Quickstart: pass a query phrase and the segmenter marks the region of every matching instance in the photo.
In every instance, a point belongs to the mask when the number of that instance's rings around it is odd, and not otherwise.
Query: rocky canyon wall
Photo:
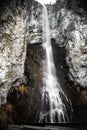
[[[24,71],[28,67],[25,67],[27,61],[26,59],[27,54],[28,56],[27,49],[27,45],[30,44],[31,46],[35,44],[35,45],[39,46],[38,45],[42,44],[43,40],[42,36],[43,24],[43,9],[42,5],[35,1],[31,0],[15,0],[10,1],[10,0],[3,1],[0,4],[0,12],[1,10],[0,19],[0,99],[3,104],[5,102],[7,93],[10,88],[10,87],[20,85],[21,83],[25,83],[26,85],[26,74],[23,74],[28,70]],[[53,5],[47,5],[48,9],[50,25],[51,35],[51,39],[55,39],[55,44],[57,44],[61,47],[65,46],[67,54],[66,59],[67,63],[69,67],[69,78],[75,83],[73,84],[79,85],[83,87],[87,87],[87,60],[86,62],[87,56],[87,14],[86,10],[83,5],[82,7],[76,5],[79,5],[73,0],[70,5],[68,0],[57,0],[55,4]]]
[[[0,64],[0,105],[5,104],[0,107],[5,111],[6,115],[10,117],[6,122],[15,123],[27,123],[38,122],[39,114],[41,98],[42,83],[43,69],[43,61],[45,58],[45,50],[42,45],[43,41],[43,6],[36,1],[32,0],[4,0],[6,1],[1,0],[0,5]],[[77,0],[57,0],[54,5],[47,5],[48,12],[49,16],[51,40],[53,49],[54,61],[58,78],[62,88],[70,99],[71,99],[73,107],[79,120],[84,122],[84,117],[87,112],[87,107],[84,107],[87,102],[87,91],[84,90],[84,88],[87,88],[87,48],[87,15],[86,4],[83,4],[82,0],[78,5]],[[76,85],[80,87],[77,89],[74,88]],[[82,88],[82,92],[81,93],[80,88]],[[1,120],[2,116],[0,114]],[[78,89],[78,94],[76,90],[77,90]],[[7,103],[5,105],[7,99]],[[82,100],[82,105],[81,103]]]
[[[56,44],[59,44],[60,48],[61,47],[65,46],[66,48],[67,53],[66,60],[69,67],[69,74],[68,74],[71,80],[75,82],[74,83],[75,85],[79,85],[83,87],[87,87],[87,13],[85,9],[86,5],[85,4],[87,3],[85,3],[80,0],[77,3],[77,0],[71,0],[73,1],[67,0],[57,0],[55,5],[51,6],[48,6],[49,11],[49,15],[51,31],[51,38],[53,38],[56,40]]]
[[[0,104],[4,104],[6,101],[6,97],[10,87],[19,85],[22,83],[26,83],[26,78],[24,74],[24,65],[26,57],[27,44],[33,43],[36,42],[42,42],[41,36],[39,35],[42,35],[38,33],[40,32],[39,26],[40,22],[39,22],[41,10],[41,6],[38,2],[30,0],[11,0],[13,1],[8,0],[4,1],[2,0],[0,4],[0,13],[1,11],[0,18]],[[39,18],[38,16],[39,14]],[[34,32],[33,30],[34,28]]]

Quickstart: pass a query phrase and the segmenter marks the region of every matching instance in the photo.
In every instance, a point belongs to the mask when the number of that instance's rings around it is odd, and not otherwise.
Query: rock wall
[[[3,104],[5,102],[7,93],[12,84],[17,85],[23,81],[24,65],[25,58],[26,54],[26,50],[25,33],[25,29],[26,31],[25,25],[26,19],[24,19],[26,12],[25,8],[19,7],[22,6],[18,4],[17,1],[12,1],[11,3],[9,2],[10,5],[6,6],[2,13],[1,17],[0,18],[0,96]],[[1,4],[3,4],[2,7],[4,6],[4,2]]]
[[[2,105],[0,110],[4,108],[2,115],[3,115],[5,111],[7,122],[14,123],[24,123],[26,124],[34,122],[38,122],[41,98],[42,79],[43,71],[43,65],[42,61],[44,60],[45,56],[45,51],[42,45],[43,39],[42,35],[43,31],[43,9],[42,5],[37,2],[33,0],[5,0],[5,2],[2,1],[0,4],[0,61],[0,105],[6,103],[6,96],[8,101],[6,105]],[[85,10],[79,7],[75,6],[71,3],[70,6],[68,3],[70,0],[57,0],[56,4],[52,5],[47,5],[48,9],[50,25],[51,39],[52,44],[53,48],[54,61],[56,68],[59,81],[63,89],[72,102],[73,107],[78,119],[82,122],[87,121],[87,119],[83,117],[87,114],[87,106],[86,108],[87,100],[87,91],[86,91],[80,87],[87,87],[87,71],[86,73],[87,63],[86,61],[87,57],[87,37],[86,39],[87,31],[87,16]],[[75,88],[73,87],[78,84],[81,85]],[[1,116],[0,121],[3,120]],[[69,77],[67,76],[69,71]],[[31,111],[32,109],[33,107],[33,111]],[[8,97],[7,95],[8,92]],[[9,120],[8,118],[9,115]]]
[[[51,38],[55,39],[56,40],[56,44],[59,44],[61,48],[62,47],[65,46],[67,51],[67,55],[66,60],[69,67],[69,76],[72,81],[74,81],[75,84],[78,84],[83,87],[87,87],[87,60],[86,62],[87,56],[87,21],[87,12],[85,12],[84,8],[80,7],[81,5],[82,4],[78,4],[77,1],[74,0],[69,2],[69,0],[62,0],[64,1],[57,0],[55,5],[51,6],[53,7],[49,6],[48,5],[49,15],[50,22],[51,34]]]
[[[28,16],[26,26],[27,26],[27,30],[26,39],[27,43],[31,44],[42,43],[43,41],[42,33],[43,31],[43,6],[39,3],[38,2],[33,0],[29,0],[27,8],[27,18]]]
[[[24,74],[24,65],[26,57],[27,44],[30,43],[34,43],[35,39],[34,41],[35,38],[37,42],[42,42],[41,35],[39,30],[40,30],[38,26],[41,26],[39,25],[38,25],[40,17],[37,15],[39,15],[41,10],[41,6],[38,2],[30,0],[20,0],[4,1],[2,0],[0,4],[0,12],[1,10],[0,19],[0,104],[4,104],[6,101],[6,96],[10,87],[19,85],[22,83],[26,83],[26,78]],[[34,35],[33,37],[31,36]]]
[[[26,55],[27,49],[27,45],[30,44],[41,44],[43,41],[42,33],[43,27],[43,9],[42,5],[35,1],[31,0],[15,0],[10,1],[10,0],[4,2],[3,0],[2,0],[0,4],[0,12],[1,10],[0,19],[0,98],[0,102],[5,103],[6,101],[6,97],[7,93],[11,86],[16,86],[21,84],[22,83],[26,83],[26,77],[24,73],[24,69],[25,61],[27,54]],[[84,11],[84,6],[80,6],[78,7],[76,2],[75,1],[75,0],[69,4],[69,0],[57,0],[55,5],[47,5],[48,9],[50,25],[51,33],[51,39],[55,39],[57,44],[61,47],[65,46],[66,48],[67,53],[66,60],[69,67],[69,76],[72,81],[76,84],[78,84],[83,87],[87,87],[87,60],[86,62],[87,56],[87,37],[86,39],[87,33],[87,17],[86,8]]]

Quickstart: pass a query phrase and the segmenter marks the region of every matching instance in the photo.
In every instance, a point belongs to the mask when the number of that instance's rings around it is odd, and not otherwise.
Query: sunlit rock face
[[[6,97],[7,93],[11,86],[21,85],[19,84],[22,83],[26,83],[26,79],[24,75],[24,65],[26,57],[27,44],[30,43],[28,44],[38,43],[36,42],[42,43],[42,38],[41,40],[42,34],[42,32],[39,20],[41,18],[39,15],[41,10],[41,6],[38,2],[30,0],[24,0],[26,1],[20,0],[15,0],[10,1],[10,0],[5,2],[1,1],[0,8],[1,12],[0,17],[0,104],[4,104],[6,101]]]
[[[17,3],[17,1],[13,1],[10,3],[11,2],[7,2],[7,5],[3,5],[6,4],[3,2],[1,3],[2,5],[0,8],[2,10],[3,6],[5,8],[2,13],[0,19],[0,86],[1,84],[0,90],[1,102],[4,103],[5,103],[5,99],[8,91],[12,84],[15,85],[17,85],[23,82],[24,64],[26,54],[26,50],[25,33],[25,25],[26,19],[24,19],[25,14],[26,16],[26,11],[24,7],[22,10],[22,6],[21,3]]]
[[[27,34],[26,37],[27,35],[26,40],[29,44],[36,44],[44,42],[43,41],[43,33],[42,35],[43,29],[43,6],[39,3],[37,1],[31,0],[28,2],[28,6],[27,11],[30,11],[28,12],[27,13],[27,18],[28,16],[27,23]]]
[[[87,16],[85,11],[84,8],[80,8],[81,5],[77,6],[77,4],[72,1],[71,4],[69,4],[68,5],[69,0],[66,1],[64,0],[63,1],[57,0],[56,4],[54,6],[50,7],[48,7],[49,11],[50,26],[51,30],[51,38],[54,38],[56,40],[56,44],[59,44],[61,48],[62,47],[65,46],[67,51],[67,53],[66,60],[69,67],[69,75],[70,79],[74,81],[75,84],[78,84],[82,86],[83,87],[87,87],[87,24],[86,19],[87,21]],[[52,12],[54,13],[50,13],[50,11]],[[69,8],[69,5],[71,6]],[[51,7],[51,9],[49,8]]]

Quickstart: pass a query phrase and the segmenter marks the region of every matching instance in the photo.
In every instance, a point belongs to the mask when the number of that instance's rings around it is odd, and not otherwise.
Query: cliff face
[[[39,3],[38,2],[33,0],[33,1],[30,0],[26,2],[29,2],[26,4],[29,4],[25,6],[27,6],[27,21],[26,25],[27,29],[26,40],[27,43],[31,44],[42,43],[43,39],[42,38],[43,26],[42,28],[43,24],[43,6]]]
[[[67,53],[66,60],[69,67],[69,76],[72,81],[74,81],[75,84],[78,84],[83,87],[87,87],[87,60],[86,62],[87,56],[87,21],[87,11],[86,13],[83,7],[85,6],[80,7],[81,5],[82,4],[77,4],[76,0],[70,1],[70,3],[69,4],[69,0],[62,0],[64,1],[57,0],[56,4],[51,7],[53,8],[48,7],[49,11],[49,18],[51,22],[50,21],[51,33],[51,38],[53,38],[56,40],[56,44],[59,44],[61,48],[62,47],[65,46],[66,48]],[[81,0],[80,2],[82,2]],[[50,12],[51,10],[51,14]]]
[[[6,97],[6,94],[11,86],[19,85],[21,83],[26,82],[25,79],[26,79],[24,75],[24,65],[26,57],[26,50],[27,44],[35,44],[42,43],[43,41],[42,35],[43,25],[43,10],[42,5],[35,1],[20,0],[18,1],[6,1],[6,3],[2,2],[0,6],[1,10],[0,19],[0,67],[0,94],[2,99],[4,100],[5,99],[2,97]],[[87,37],[86,39],[87,33],[87,21],[86,23],[87,18],[85,10],[80,7],[78,7],[74,0],[73,1],[69,6],[69,0],[66,1],[64,0],[63,1],[57,0],[56,4],[52,5],[48,5],[48,9],[49,15],[51,34],[51,38],[56,40],[56,45],[57,43],[61,47],[65,46],[67,51],[67,53],[66,60],[69,67],[69,75],[70,79],[74,81],[75,84],[79,84],[83,87],[87,87],[87,60],[86,62],[87,56]]]
[[[43,6],[37,2],[33,0],[6,0],[4,3],[3,0],[0,4],[0,62],[0,104],[6,103],[6,97],[9,102],[16,108],[15,112],[17,115],[12,123],[16,121],[14,120],[24,123],[24,119],[26,123],[35,122],[39,119],[39,113],[41,97],[40,91],[42,86],[43,66],[42,62],[45,57],[45,51],[42,46],[43,38]],[[47,5],[49,15],[50,27],[51,39],[53,47],[53,51],[54,59],[55,64],[59,81],[61,85],[69,97],[72,98],[72,104],[74,104],[78,117],[80,116],[81,121],[83,121],[82,115],[85,115],[84,108],[85,104],[87,104],[87,90],[80,91],[79,86],[78,88],[79,97],[74,87],[70,88],[71,86],[80,85],[80,87],[87,88],[87,48],[87,18],[86,9],[83,5],[78,7],[74,0],[63,0],[57,0],[55,5]],[[21,82],[25,84],[25,86],[21,85],[20,87]],[[84,105],[81,104],[81,100]],[[77,111],[79,106],[79,112]],[[23,116],[21,115],[24,111]],[[76,85],[71,85],[74,83]],[[81,106],[83,108],[80,110]],[[32,112],[32,108],[34,108]],[[13,114],[14,116],[14,109]],[[9,111],[8,114],[9,117]],[[8,97],[7,95],[8,92]],[[26,110],[27,107],[27,112]]]
[[[8,6],[4,7],[5,8],[2,13],[0,19],[0,94],[2,102],[4,103],[5,101],[6,96],[8,91],[12,84],[18,84],[23,81],[24,65],[25,58],[26,52],[26,44],[24,35],[25,35],[25,21],[24,17],[26,13],[25,9],[24,8],[22,9],[18,4],[16,8],[17,1],[12,1],[9,6],[9,3]],[[3,8],[4,4],[4,2],[2,6],[1,10]]]
[[[15,0],[10,1],[10,0],[8,1],[1,1],[0,6],[0,12],[1,10],[0,19],[0,101],[1,99],[0,103],[4,104],[6,101],[6,97],[7,93],[11,86],[16,86],[21,84],[22,83],[26,83],[26,79],[24,75],[24,65],[26,57],[27,44],[30,43],[38,42],[42,42],[41,35],[39,27],[40,27],[40,23],[37,21],[39,21],[40,17],[38,17],[38,15],[40,16],[41,6],[38,2],[30,0],[29,1],[27,0],[23,1],[23,0]],[[39,25],[37,24],[39,23]],[[33,30],[34,28],[34,32]]]

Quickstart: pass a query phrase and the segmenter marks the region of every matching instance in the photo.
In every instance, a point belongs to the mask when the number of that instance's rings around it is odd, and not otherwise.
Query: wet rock
[[[30,101],[31,91],[29,88],[30,87],[27,87],[23,84],[19,85],[21,86],[10,87],[12,88],[10,89],[7,97],[7,101],[11,103],[12,104],[14,109],[13,109],[12,113],[16,113],[15,114],[10,116],[9,114],[10,117],[11,118],[13,118],[13,123],[18,123],[16,124],[25,123],[29,122],[29,106],[28,106]],[[8,118],[8,122],[10,125],[11,122]],[[9,113],[10,112],[7,113],[8,115]]]
[[[87,105],[87,88],[83,88],[79,86],[76,86],[76,89],[77,91],[80,95],[81,100],[83,103],[83,104]]]
[[[69,112],[70,106],[67,105],[69,104],[65,102],[68,112],[71,122],[78,123],[86,123],[87,118],[86,114],[87,116],[87,107],[86,92],[87,91],[86,88],[84,88],[78,85],[75,86],[73,81],[72,83],[72,80],[70,80],[68,75],[67,75],[69,72],[69,68],[67,64],[66,60],[65,56],[66,58],[67,51],[65,47],[61,47],[58,45],[54,43],[53,42],[52,40],[53,51],[54,61],[55,65],[58,78],[58,80],[63,90],[67,96],[68,98],[71,102],[72,113],[70,110]],[[63,97],[62,99],[64,100]]]
[[[42,87],[42,83],[43,71],[43,66],[42,61],[44,57],[44,55],[43,51],[44,51],[42,46],[38,44],[39,45],[36,44],[32,45],[28,44],[27,48],[27,52],[25,64],[25,74],[28,79],[29,85],[30,86],[36,88],[40,87],[41,88]]]
[[[9,126],[7,130],[32,130],[30,129],[35,130],[58,130],[56,129],[61,130],[85,130],[86,128],[86,126],[79,126],[81,125],[77,126],[73,126],[72,124],[72,126],[64,125],[66,126],[62,125],[64,126],[60,125],[59,126],[55,125],[57,126],[51,125],[43,125],[37,126],[39,125],[34,126],[22,125],[20,126],[16,125],[13,125]]]
[[[39,115],[40,102],[41,96],[39,90],[36,88],[31,88],[30,86],[26,86],[23,84],[22,84],[19,86],[11,87],[7,96],[7,101],[11,103],[10,104],[14,107],[11,108],[13,108],[12,112],[10,111],[12,110],[7,111],[7,116],[9,115],[8,123],[11,124],[11,123],[15,124],[25,124],[34,123],[38,122],[38,117],[39,119],[38,113]],[[10,118],[12,118],[12,123],[10,120]],[[14,113],[13,114],[13,115],[11,114],[11,115],[8,113]],[[7,104],[8,106],[8,103]],[[5,107],[6,109],[6,106]]]
[[[6,104],[1,106],[0,111],[0,129],[2,130],[6,130],[9,122],[12,123],[14,122],[14,116],[15,118],[14,110],[14,106],[10,103],[9,102]]]

